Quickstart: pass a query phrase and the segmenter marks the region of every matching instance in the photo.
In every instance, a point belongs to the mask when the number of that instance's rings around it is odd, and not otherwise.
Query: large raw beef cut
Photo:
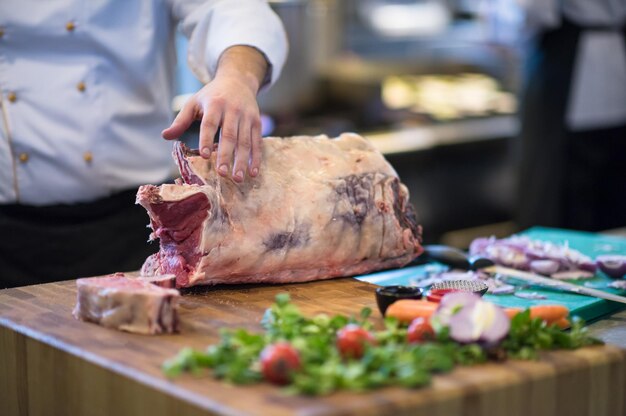
[[[408,190],[400,181],[394,169],[368,141],[355,134],[343,134],[334,140],[324,136],[311,137],[267,138],[263,140],[263,162],[258,178],[248,178],[241,184],[219,176],[215,169],[215,151],[208,161],[180,143],[175,144],[174,155],[182,176],[176,184],[146,185],[139,188],[137,200],[148,211],[153,232],[150,239],[160,239],[160,251],[147,259],[142,269],[144,275],[172,273],[176,276],[177,288],[202,284],[299,282],[360,274],[407,264],[421,253],[421,230],[409,200]]]

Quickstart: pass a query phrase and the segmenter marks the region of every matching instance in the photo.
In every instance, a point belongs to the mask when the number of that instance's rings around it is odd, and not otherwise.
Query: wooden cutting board
[[[186,375],[171,382],[162,376],[160,368],[162,362],[187,346],[201,349],[218,340],[218,329],[242,327],[252,330],[260,330],[259,320],[278,292],[289,292],[294,302],[307,314],[324,313],[357,314],[364,305],[375,309],[374,285],[347,278],[328,281],[289,285],[206,288],[184,296],[181,307],[182,331],[179,335],[147,336],[124,333],[75,320],[71,315],[75,300],[75,282],[71,281],[4,290],[0,291],[0,415],[202,415],[207,414],[250,415],[372,415],[376,414],[445,416],[456,415],[623,415],[626,411],[626,352],[612,345],[544,354],[541,360],[533,362],[513,361],[457,369],[451,373],[435,377],[431,387],[415,390],[388,388],[361,394],[344,392],[318,398],[286,396],[280,389],[267,384],[243,387],[224,384],[209,377]]]

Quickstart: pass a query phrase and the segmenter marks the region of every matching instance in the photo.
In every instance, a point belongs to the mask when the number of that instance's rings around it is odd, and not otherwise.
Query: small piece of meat
[[[142,276],[138,276],[137,278],[148,282],[159,287],[169,289],[176,289],[176,276],[172,274],[164,274],[166,275]]]
[[[140,279],[142,280],[163,288],[167,288],[176,289],[176,276],[172,274],[166,274],[160,275],[156,274],[142,275],[144,274],[136,275],[136,273],[127,274],[123,272],[117,272],[108,276],[111,277],[116,276],[123,277],[127,277],[133,279]]]
[[[344,134],[333,140],[325,136],[284,138],[272,137],[263,139],[263,163],[259,175],[240,184],[218,175],[215,168],[215,151],[207,161],[178,141],[173,152],[183,179],[174,184],[146,185],[139,188],[136,201],[148,211],[152,230],[151,239],[160,239],[160,250],[146,260],[142,268],[143,275],[175,274],[177,287],[241,283],[288,283],[355,275],[406,265],[421,253],[421,228],[409,199],[408,189],[400,181],[394,169],[367,140],[355,134]]]
[[[177,331],[178,321],[177,309],[180,293],[175,289],[159,287],[160,284],[173,284],[173,276],[154,276],[149,278],[135,277],[129,277],[120,272],[106,277],[83,278],[77,280],[77,303],[73,312],[74,317],[81,320],[96,323],[105,327],[129,332],[146,334],[172,333]]]

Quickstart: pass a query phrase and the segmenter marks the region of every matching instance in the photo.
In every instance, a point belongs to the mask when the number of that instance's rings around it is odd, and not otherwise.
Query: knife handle
[[[471,257],[463,251],[453,247],[442,245],[426,245],[424,248],[424,254],[428,260],[442,263],[456,269],[469,270],[477,270],[484,267],[494,266],[494,264],[491,260],[479,257]]]
[[[431,261],[436,261],[457,269],[469,270],[471,265],[470,264],[469,257],[461,250],[451,247],[443,245],[426,245],[424,248],[424,253],[427,259]]]

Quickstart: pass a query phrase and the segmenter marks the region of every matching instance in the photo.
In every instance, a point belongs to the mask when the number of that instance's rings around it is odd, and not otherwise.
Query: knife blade
[[[454,268],[458,268],[466,270],[477,270],[492,274],[499,274],[512,277],[534,285],[603,299],[626,304],[626,297],[617,295],[607,292],[582,286],[567,282],[553,279],[534,273],[532,273],[497,265],[492,261],[488,259],[477,257],[472,257],[461,250],[452,247],[441,245],[426,245],[424,248],[424,254],[427,259],[439,262],[450,266]]]
[[[536,274],[496,265],[479,269],[490,274],[496,273],[516,278],[537,286],[541,286],[574,293],[603,299],[626,304],[626,297],[617,295],[607,292],[582,286],[567,282],[553,279]]]

